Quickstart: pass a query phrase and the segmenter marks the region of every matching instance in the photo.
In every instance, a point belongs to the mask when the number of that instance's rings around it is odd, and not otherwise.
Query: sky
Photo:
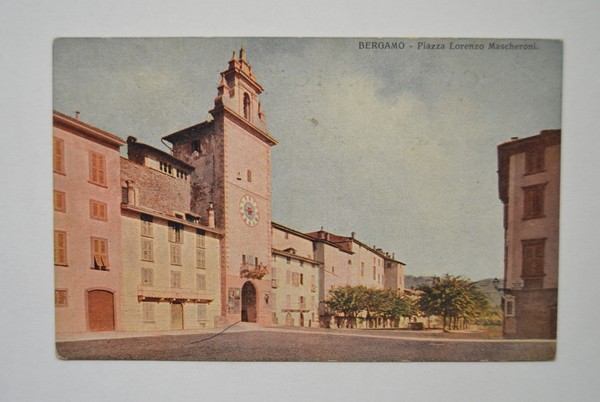
[[[272,220],[306,233],[321,228],[348,237],[352,231],[363,242],[394,253],[406,266],[405,275],[461,275],[474,280],[503,276],[502,206],[497,191],[497,145],[514,137],[524,137],[561,127],[562,45],[557,41],[509,41],[515,44],[535,42],[537,50],[487,50],[489,40],[426,39],[384,39],[389,42],[404,42],[404,49],[361,49],[358,43],[366,39],[270,38],[157,38],[151,39],[57,39],[53,47],[53,108],[70,116],[79,110],[81,120],[124,138],[132,134],[141,141],[166,150],[160,139],[166,135],[205,120],[217,94],[216,88],[233,52],[243,46],[257,79],[266,91],[260,96],[270,133],[280,142],[272,148]],[[484,50],[449,49],[451,43],[483,44]],[[418,43],[444,44],[445,49],[419,49]]]

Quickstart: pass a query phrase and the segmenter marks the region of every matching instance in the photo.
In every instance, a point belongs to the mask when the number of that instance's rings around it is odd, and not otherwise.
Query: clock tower
[[[241,49],[237,58],[234,52],[227,69],[222,72],[213,109],[209,111],[213,119],[163,137],[172,144],[174,156],[192,165],[195,169],[191,176],[192,195],[190,210],[205,218],[207,226],[212,224],[225,232],[221,245],[221,289],[222,323],[239,321],[256,322],[267,325],[271,323],[271,309],[269,305],[271,252],[271,167],[270,148],[278,143],[268,132],[259,97],[263,91],[246,58],[245,50]]]

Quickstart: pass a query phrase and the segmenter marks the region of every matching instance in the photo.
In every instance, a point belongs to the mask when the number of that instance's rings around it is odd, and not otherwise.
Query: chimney
[[[519,139],[519,137],[511,137],[511,141],[514,141]]]
[[[78,120],[79,120],[80,112],[81,111],[75,111],[75,119]]]
[[[355,234],[355,232],[351,232],[351,238],[354,239],[355,239],[356,232]]]
[[[216,227],[215,222],[215,218],[214,205],[212,201],[210,203],[209,201],[209,206],[207,209],[208,221],[208,225],[210,228],[214,228]]]

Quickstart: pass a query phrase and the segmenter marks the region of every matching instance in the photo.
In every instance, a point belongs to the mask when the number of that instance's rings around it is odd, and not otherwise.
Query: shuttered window
[[[92,248],[92,265],[94,269],[103,270],[108,270],[109,265],[108,254],[108,242],[106,239],[96,238],[91,238]]]
[[[66,212],[66,195],[64,192],[58,191],[54,191],[54,210],[60,212]]]
[[[106,184],[106,163],[105,156],[95,152],[90,152],[89,158],[90,162],[90,182],[100,185],[105,186]]]
[[[178,244],[170,244],[170,260],[171,264],[176,265],[182,265],[181,254],[181,246]]]
[[[201,248],[197,248],[196,251],[196,267],[200,269],[206,269],[206,256],[205,249]]]
[[[62,231],[54,231],[54,261],[55,265],[67,265],[67,237],[66,232]]]
[[[64,154],[64,140],[57,138],[53,138],[53,168],[54,172],[63,174],[65,173]]]
[[[90,200],[90,217],[93,219],[106,221],[107,219],[107,205],[106,203],[94,200]]]
[[[154,275],[153,269],[149,268],[142,268],[142,285],[145,286],[153,286],[154,284]]]
[[[149,239],[142,238],[141,243],[141,260],[148,261],[153,261],[154,259],[153,246],[153,240]]]

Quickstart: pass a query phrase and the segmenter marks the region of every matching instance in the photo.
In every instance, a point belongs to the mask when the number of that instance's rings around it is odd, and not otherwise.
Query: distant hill
[[[489,278],[474,282],[476,286],[487,298],[492,306],[499,307],[501,303],[501,293],[494,287],[493,282],[494,278]],[[412,288],[417,288],[423,285],[431,285],[433,280],[433,276],[419,276],[405,275],[405,288],[409,289]]]

